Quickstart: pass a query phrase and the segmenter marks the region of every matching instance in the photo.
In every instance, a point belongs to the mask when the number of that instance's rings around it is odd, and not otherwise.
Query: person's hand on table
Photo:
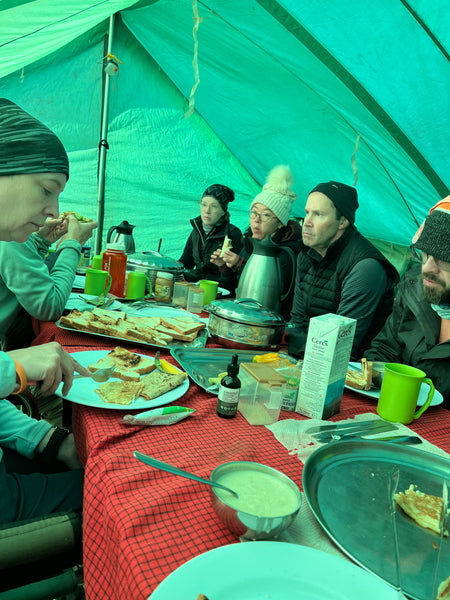
[[[92,232],[98,225],[97,221],[86,222],[88,223],[81,222],[73,215],[69,214],[64,220],[67,224],[67,231],[61,238],[58,245],[63,241],[68,240],[74,240],[79,242],[82,247],[92,236]]]
[[[57,219],[48,218],[42,227],[37,231],[38,235],[46,240],[51,244],[55,242],[61,238],[67,231],[68,227],[68,221],[62,217],[55,218]]]
[[[54,393],[62,381],[64,382],[62,393],[66,396],[72,385],[74,371],[86,376],[90,376],[90,372],[76,361],[71,355],[64,351],[58,343],[54,342],[45,344],[8,352],[6,353],[13,358],[22,366],[25,371],[28,381],[39,382],[40,386],[40,392],[44,397]]]

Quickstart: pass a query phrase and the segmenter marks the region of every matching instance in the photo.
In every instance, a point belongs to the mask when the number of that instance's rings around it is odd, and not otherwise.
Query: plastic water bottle
[[[102,259],[102,270],[106,271],[111,275],[112,281],[110,291],[110,293],[120,298],[124,298],[125,290],[127,256],[125,253],[123,245],[115,243],[109,243],[105,252],[103,252]]]

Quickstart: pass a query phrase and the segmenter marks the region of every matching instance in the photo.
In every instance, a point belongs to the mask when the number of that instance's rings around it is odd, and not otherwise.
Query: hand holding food
[[[82,247],[86,242],[92,236],[92,232],[98,225],[97,221],[95,221],[82,217],[76,213],[66,212],[67,213],[62,213],[67,224],[67,231],[61,239],[60,242],[71,239],[79,242]]]
[[[372,361],[367,361],[364,357],[361,361],[361,372],[354,370],[348,368],[347,373],[345,384],[350,387],[357,389],[366,390],[370,390],[372,385]]]
[[[38,235],[46,240],[50,243],[53,243],[60,239],[61,236],[67,232],[68,222],[60,217],[56,219],[48,218],[45,223],[38,231]]]
[[[74,371],[84,375],[89,376],[89,372],[67,353],[62,348],[57,342],[51,342],[46,344],[8,352],[7,354],[16,360],[23,368],[29,382],[40,382],[40,393],[44,396],[51,395],[55,391],[63,380],[64,382],[63,395],[67,394],[71,387],[73,378]]]

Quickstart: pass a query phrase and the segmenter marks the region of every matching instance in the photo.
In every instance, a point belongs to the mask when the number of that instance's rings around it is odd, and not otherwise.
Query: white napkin
[[[285,419],[266,426],[273,433],[275,437],[288,451],[290,455],[296,455],[302,463],[316,450],[325,444],[314,439],[311,434],[305,433],[305,430],[313,427],[333,424],[329,421],[316,419],[299,420]],[[393,435],[412,435],[417,436],[418,434],[402,424],[396,424],[398,429],[369,436],[372,439]],[[338,422],[340,423],[356,423],[360,421],[377,420],[381,420],[379,416],[373,413],[365,413],[367,414],[356,415],[354,419],[347,419]],[[416,447],[420,449],[444,456],[448,456],[447,453],[419,436],[423,443]]]

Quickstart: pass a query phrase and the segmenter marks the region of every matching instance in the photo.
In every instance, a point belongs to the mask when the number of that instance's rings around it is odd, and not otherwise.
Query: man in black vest
[[[368,347],[372,339],[380,330],[391,312],[394,298],[394,288],[399,279],[397,271],[387,259],[367,240],[359,233],[354,224],[356,210],[359,205],[355,188],[336,181],[330,181],[316,186],[308,195],[302,232],[303,247],[298,257],[296,282],[291,319],[287,329],[289,353],[294,356],[302,356],[305,348],[310,317],[331,313],[357,319],[357,323],[351,357],[360,357],[363,349]]]

